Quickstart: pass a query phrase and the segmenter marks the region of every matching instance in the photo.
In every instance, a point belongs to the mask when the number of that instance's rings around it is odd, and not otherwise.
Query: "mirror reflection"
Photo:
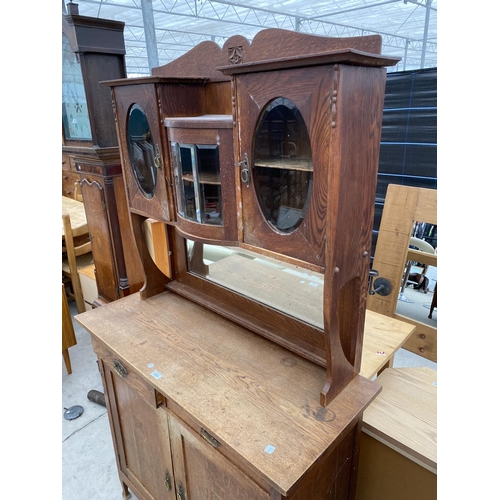
[[[323,293],[324,275],[237,247],[211,245],[186,240],[188,257],[188,270],[191,272],[261,303],[322,329],[324,324],[323,317]]]
[[[142,109],[138,104],[134,104],[129,112],[128,125],[128,141],[129,153],[133,172],[139,187],[141,191],[146,198],[152,198],[154,194],[157,180],[157,170],[155,166],[155,151],[148,121],[146,116]]]
[[[265,110],[257,126],[254,149],[253,181],[257,198],[263,213],[269,223],[276,229],[284,233],[289,233],[295,230],[301,223],[307,210],[312,189],[313,169],[311,146],[305,122],[300,112],[294,103],[288,99],[281,97],[272,101]]]
[[[408,251],[406,263],[401,281],[396,312],[402,315],[432,326],[436,326],[437,318],[437,225],[421,221],[414,221]]]
[[[64,131],[64,137],[68,140],[91,140],[92,138],[88,108],[81,66],[76,54],[72,51],[67,37],[63,33],[62,38],[62,116]]]

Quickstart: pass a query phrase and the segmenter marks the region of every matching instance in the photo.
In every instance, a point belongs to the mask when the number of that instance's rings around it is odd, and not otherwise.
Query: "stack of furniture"
[[[75,195],[84,202],[95,264],[95,272],[98,295],[94,305],[99,306],[139,290],[143,283],[142,271],[135,246],[128,244],[132,239],[119,150],[114,123],[113,111],[108,89],[99,84],[100,80],[125,77],[125,52],[123,35],[124,23],[78,15],[78,4],[68,3],[68,15],[62,15],[62,48],[63,89],[62,172],[62,196],[73,199]]]
[[[380,391],[380,385],[360,375],[365,331],[388,329],[401,334],[392,352],[411,334],[412,326],[374,313],[366,314],[371,239],[386,67],[398,61],[380,55],[381,39],[377,36],[332,39],[273,29],[261,31],[251,43],[239,35],[231,38],[221,47],[205,41],[174,62],[154,69],[150,78],[109,80],[115,115],[132,229],[146,280],[140,291],[75,317],[90,332],[101,372],[123,494],[127,498],[129,487],[141,499],[354,499],[363,412]],[[163,225],[167,260],[162,271],[155,261],[162,259],[145,236],[151,232],[151,219]],[[366,372],[377,373],[387,361],[385,350],[376,353],[379,364]]]

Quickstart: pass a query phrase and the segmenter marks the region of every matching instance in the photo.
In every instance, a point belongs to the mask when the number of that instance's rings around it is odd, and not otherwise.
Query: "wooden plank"
[[[70,214],[71,226],[74,237],[79,236],[83,234],[88,233],[88,228],[85,207],[83,203],[68,197],[62,196],[62,214]],[[64,229],[62,226],[62,237],[64,237]]]
[[[414,214],[414,220],[431,224],[437,224],[437,190],[433,189],[418,189],[418,196]]]
[[[414,353],[422,356],[432,361],[437,362],[437,329],[431,326],[408,317],[398,314],[394,314],[395,319],[414,325],[415,329],[411,335],[407,339],[402,346],[404,348]]]
[[[363,431],[437,475],[437,372],[427,367],[418,368],[390,368],[384,371],[377,380],[383,387],[381,394],[365,412],[363,418]]]
[[[404,346],[408,339],[411,338],[416,327],[408,322],[395,319],[367,310],[364,329],[364,336],[360,374],[370,379],[381,371],[386,364],[392,361],[396,352],[400,347]]]
[[[277,160],[269,159],[255,159],[255,167],[270,168],[274,168],[288,170],[308,171],[312,172],[313,168],[312,161],[307,159],[287,158]]]

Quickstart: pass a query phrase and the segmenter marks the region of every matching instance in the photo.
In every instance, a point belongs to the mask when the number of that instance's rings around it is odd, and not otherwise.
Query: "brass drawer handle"
[[[206,429],[201,428],[200,432],[205,441],[206,441],[212,446],[216,448],[220,447],[220,442],[216,439],[209,433],[205,430]]]
[[[128,373],[126,369],[123,365],[122,363],[117,360],[114,360],[113,363],[114,370],[122,377],[126,377]]]

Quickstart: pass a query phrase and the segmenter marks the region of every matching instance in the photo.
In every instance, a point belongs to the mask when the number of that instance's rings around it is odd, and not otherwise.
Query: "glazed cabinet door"
[[[130,207],[134,212],[163,221],[170,221],[171,190],[167,181],[168,172],[168,164],[164,161],[162,133],[158,106],[157,87],[153,84],[140,84],[114,88],[114,96],[119,138],[123,164],[123,169]]]
[[[320,266],[324,265],[324,236],[328,182],[329,150],[332,109],[331,71],[327,68],[315,67],[239,75],[236,79],[238,94],[237,104],[238,130],[236,135],[238,155],[235,160],[240,167],[240,184],[242,204],[243,242],[282,253]]]
[[[197,434],[170,413],[169,416],[169,425],[172,444],[172,454],[174,463],[177,500],[268,500],[272,498],[269,493],[221,454],[218,450],[222,445],[213,437],[200,428],[200,434]]]
[[[122,481],[136,492],[141,500],[176,500],[168,427],[168,420],[166,411],[158,407],[156,391],[141,378],[129,370],[120,360],[108,356],[102,360],[103,377],[105,385],[108,409],[119,470]]]
[[[237,240],[237,228],[233,149],[232,115],[205,115],[199,117],[166,119],[167,131],[171,151],[173,176],[177,203],[177,227],[184,235],[225,242]]]

